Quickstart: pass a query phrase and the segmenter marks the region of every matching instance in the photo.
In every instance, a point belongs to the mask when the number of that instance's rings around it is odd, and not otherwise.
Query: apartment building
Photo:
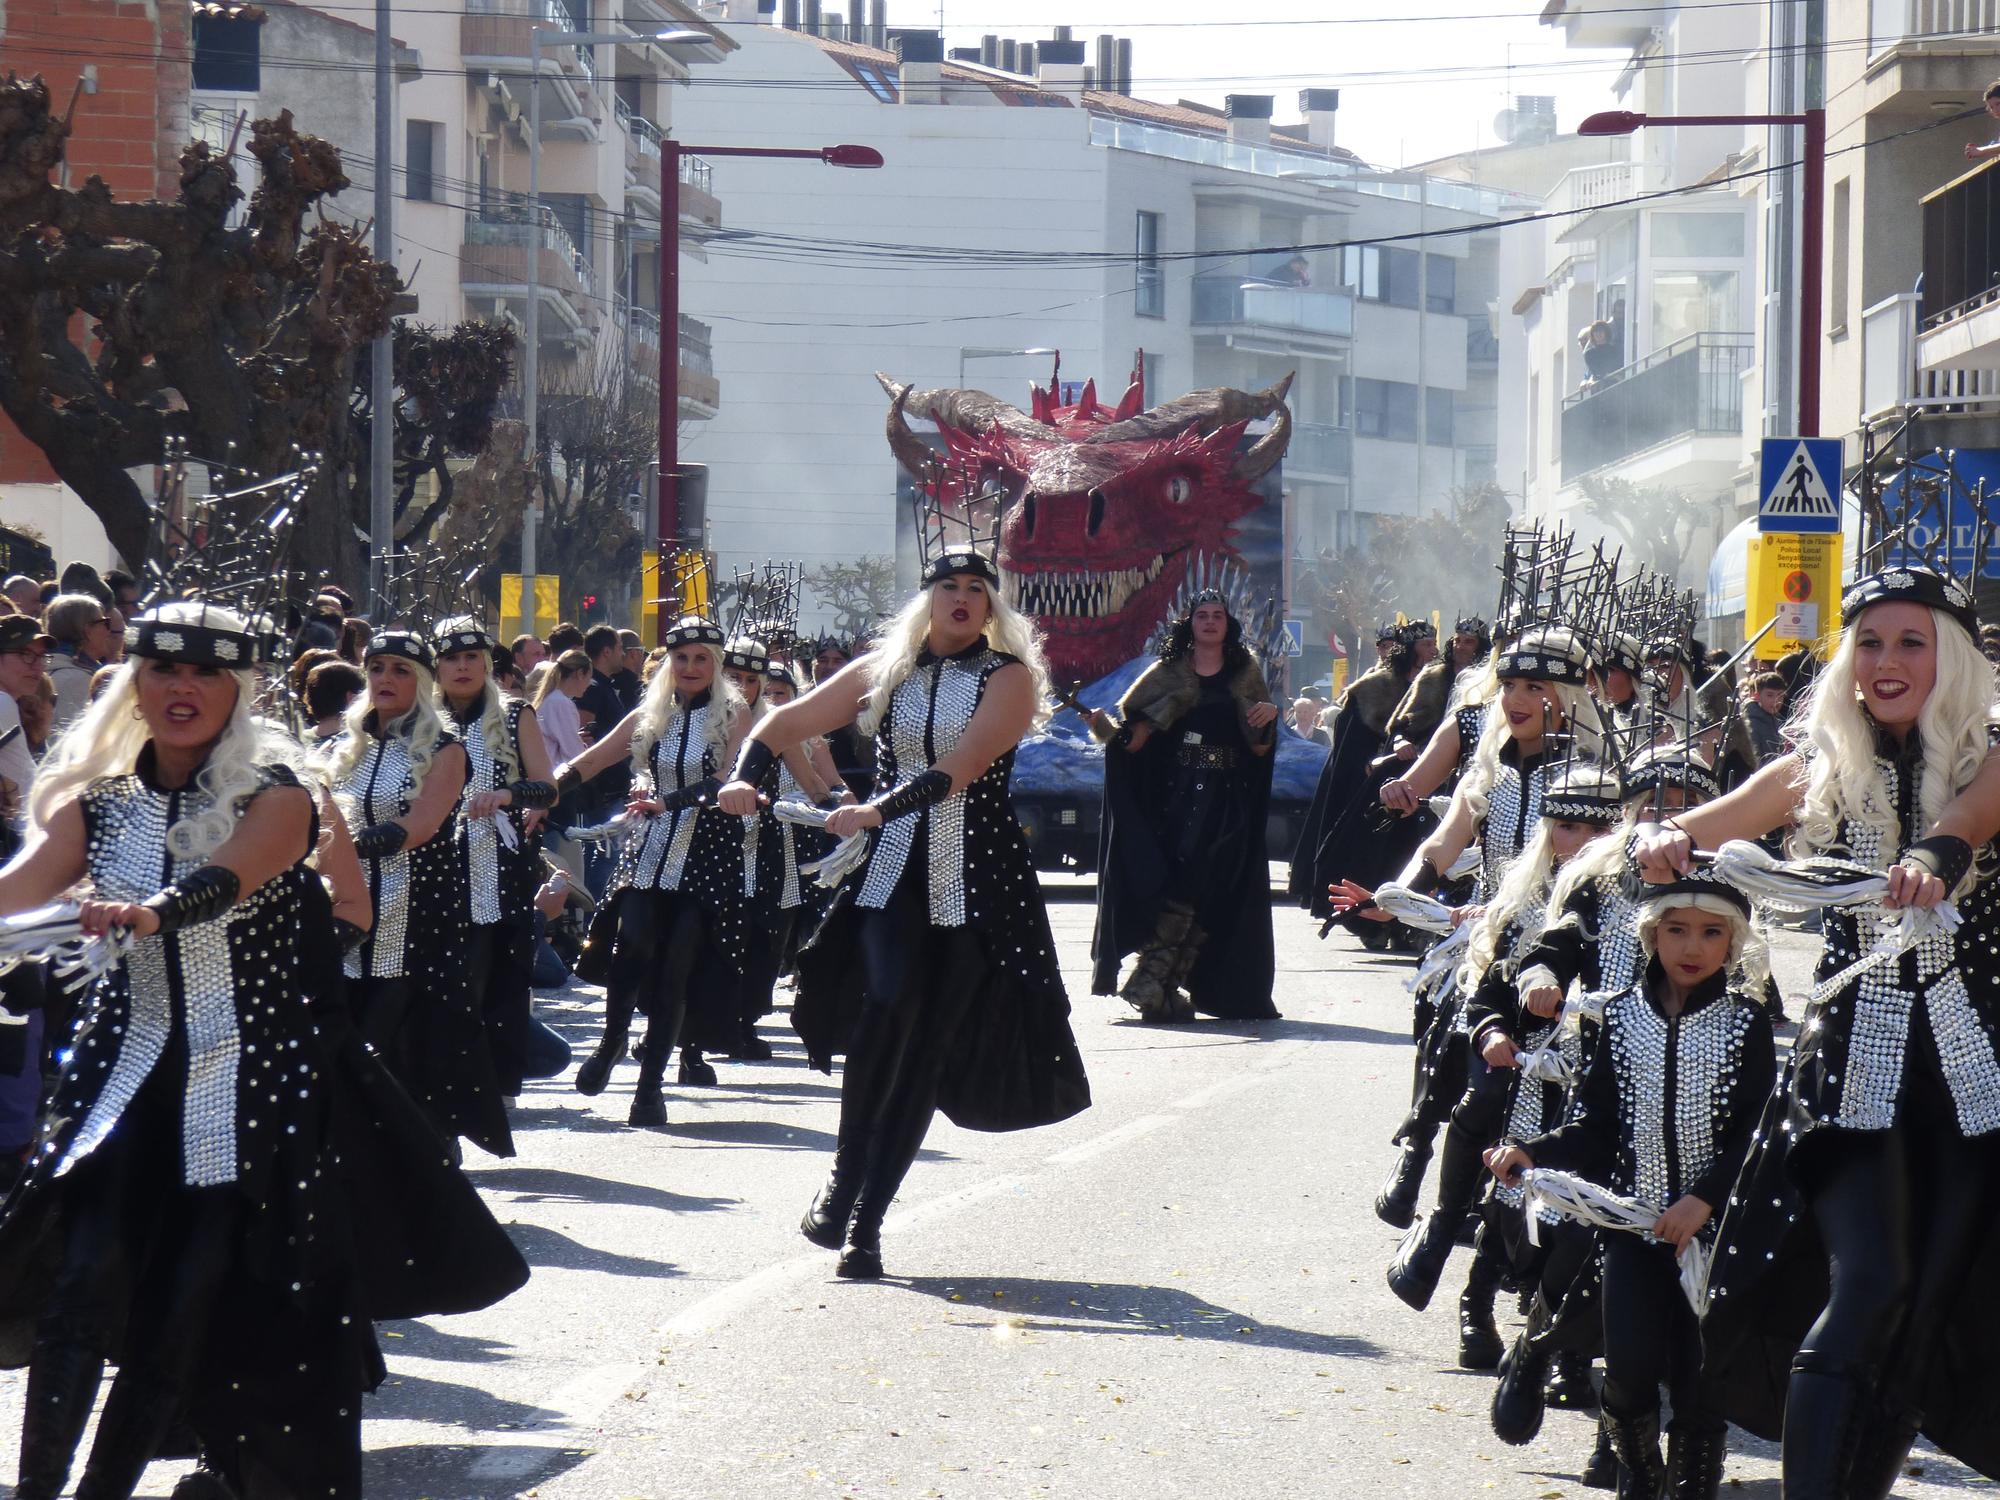
[[[731,225],[684,291],[685,306],[717,327],[717,368],[732,398],[684,447],[688,459],[707,464],[710,537],[726,566],[782,555],[820,564],[894,549],[896,468],[881,435],[886,403],[873,371],[928,387],[975,386],[1026,405],[1029,380],[1047,383],[1057,350],[1063,379],[1117,393],[1141,353],[1149,402],[1218,384],[1258,389],[1291,372],[1294,434],[1283,472],[1290,555],[1367,534],[1367,517],[1427,511],[1458,485],[1493,477],[1498,344],[1493,329],[1499,219],[1535,205],[1514,190],[1373,168],[1337,143],[1338,91],[1309,88],[1285,122],[1272,95],[1234,95],[1224,109],[1131,96],[1128,44],[1057,34],[1028,44],[999,38],[945,57],[937,33],[879,34],[879,14],[787,4],[764,24],[745,0],[711,9],[739,53],[682,100],[684,133],[716,144],[811,147],[847,141],[880,149],[884,170],[852,173],[768,160],[718,163]],[[758,80],[754,110],[727,83],[732,72]]]
[[[1736,180],[1746,141],[1743,127],[1645,129],[1624,137],[1555,137],[1549,151],[1568,164],[1542,197],[1549,220],[1506,230],[1501,257],[1501,386],[1509,405],[1502,413],[1500,468],[1509,489],[1518,485],[1531,514],[1571,518],[1588,531],[1587,498],[1599,482],[1616,480],[1681,496],[1692,520],[1683,581],[1699,583],[1712,545],[1735,523],[1748,432],[1762,430],[1756,204]],[[1574,50],[1628,49],[1628,59],[1605,106],[1657,115],[1742,113],[1746,110],[1744,57],[1755,45],[1759,22],[1750,8],[1663,5],[1655,9],[1591,0],[1552,0],[1541,15]]]

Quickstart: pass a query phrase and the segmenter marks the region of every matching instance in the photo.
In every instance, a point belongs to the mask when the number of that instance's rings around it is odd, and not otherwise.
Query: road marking
[[[525,1478],[545,1467],[549,1453],[589,1445],[604,1413],[643,1376],[641,1371],[631,1363],[593,1367],[560,1387],[520,1427],[503,1433],[509,1447],[485,1451],[468,1466],[465,1477],[475,1480],[501,1480]]]
[[[1174,1122],[1171,1116],[1155,1114],[1137,1117],[1081,1143],[1043,1159],[1046,1165],[1066,1165],[1090,1160]]]

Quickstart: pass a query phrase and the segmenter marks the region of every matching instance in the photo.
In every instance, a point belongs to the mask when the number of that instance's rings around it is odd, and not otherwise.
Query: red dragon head
[[[998,492],[1003,502],[999,563],[1009,602],[1037,619],[1053,671],[1060,680],[1093,681],[1140,654],[1197,559],[1237,559],[1237,524],[1262,502],[1252,486],[1280,460],[1291,436],[1285,399],[1292,376],[1257,394],[1222,388],[1198,391],[1145,411],[1142,379],[1136,377],[1116,409],[1100,406],[1091,382],[1073,407],[1058,405],[1058,388],[1034,389],[1032,414],[976,390],[916,390],[877,374],[892,400],[887,423],[888,441],[900,463],[921,483],[941,484],[958,495]],[[909,428],[906,412],[933,420],[946,446],[939,455]],[[1272,428],[1239,456],[1236,450],[1250,421],[1274,417]]]

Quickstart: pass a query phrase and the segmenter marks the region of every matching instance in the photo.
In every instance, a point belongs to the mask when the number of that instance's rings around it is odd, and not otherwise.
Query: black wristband
[[[1972,866],[1974,855],[1969,842],[1954,836],[1938,834],[1919,840],[1911,845],[1903,858],[1902,863],[1919,866],[1940,879],[1949,895],[1958,885]]]
[[[553,807],[558,799],[558,791],[554,783],[541,780],[518,780],[507,786],[513,808],[524,810]]]
[[[212,864],[201,868],[162,889],[143,903],[144,908],[155,912],[159,919],[158,931],[162,934],[217,917],[235,903],[241,892],[241,880],[234,871]]]
[[[365,858],[379,858],[391,856],[403,849],[408,839],[408,829],[403,825],[393,821],[373,825],[364,829],[354,837],[354,846],[358,855]]]
[[[777,758],[771,747],[753,738],[746,738],[739,750],[731,778],[755,786],[761,783]]]
[[[558,798],[578,788],[582,783],[583,779],[573,766],[566,763],[555,772],[554,787]]]
[[[878,811],[884,824],[899,816],[943,800],[951,791],[951,777],[934,767],[923,772],[905,785],[871,799],[869,804]]]
[[[712,803],[721,786],[715,777],[708,777],[665,794],[658,799],[665,811],[680,811],[692,806],[706,805]]]
[[[362,928],[344,918],[334,917],[332,921],[334,933],[340,949],[344,954],[357,950],[366,939],[367,934]]]
[[[838,794],[831,793],[813,803],[819,810],[830,811],[835,810],[844,805]]]

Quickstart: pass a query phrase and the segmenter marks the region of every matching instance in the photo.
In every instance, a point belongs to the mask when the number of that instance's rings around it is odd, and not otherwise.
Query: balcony
[[[1978,100],[1993,73],[1994,33],[2000,29],[2000,0],[1869,0],[1868,59],[1863,80],[1862,105],[1866,112],[1913,116],[1924,115],[1948,101]]]
[[[1562,28],[1566,47],[1588,49],[1637,47],[1655,31],[1666,27],[1672,19],[1672,6],[1650,9],[1621,0],[1548,0],[1540,14],[1540,23]]]
[[[1605,228],[1604,208],[1615,213],[1629,213],[1628,201],[1661,186],[1660,169],[1643,159],[1636,161],[1609,162],[1570,170],[1565,174],[1547,200],[1549,212],[1572,216],[1566,221],[1558,220],[1557,242],[1566,244],[1595,239]]]
[[[1350,341],[1354,330],[1353,298],[1345,294],[1224,275],[1201,275],[1193,278],[1193,323],[1199,327],[1247,331],[1261,329],[1327,341]]]
[[[646,164],[650,161],[652,174],[657,175],[662,154],[662,134],[658,126],[634,110],[621,98],[613,98],[614,115],[626,132],[626,162],[628,169],[642,173],[647,170]]]
[[[1303,479],[1346,480],[1352,476],[1352,432],[1347,428],[1327,425],[1296,423],[1284,459],[1287,477]]]
[[[713,418],[719,411],[719,384],[714,375],[710,326],[683,314],[679,320],[679,347],[677,391],[682,415],[702,419]]]
[[[588,310],[595,290],[592,266],[548,206],[531,216],[527,203],[497,200],[480,206],[465,219],[464,247],[460,262],[461,288],[470,300],[502,302],[527,298],[531,256],[537,256],[535,274],[544,311],[556,313],[556,326],[544,325],[552,335],[587,336]]]
[[[1920,332],[1920,310],[1918,293],[1898,293],[1867,309],[1862,316],[1862,370],[1861,417],[1864,421],[1911,408],[1954,411],[1976,404],[1990,406],[2000,401],[2000,332],[1978,318],[1991,319],[1996,309],[1990,301],[1975,310],[1979,317],[1947,318],[1934,330]]]
[[[582,30],[560,0],[468,0],[461,19],[459,44],[465,70],[505,102],[515,102],[527,114],[526,80],[530,57],[530,33],[535,30]],[[543,137],[598,139],[602,115],[591,48],[575,45],[550,45],[540,48],[538,81],[542,89]]]
[[[1592,390],[1567,397],[1561,413],[1561,471],[1564,484],[1613,465],[1624,465],[1635,482],[1690,483],[1705,477],[1709,464],[1726,461],[1733,469],[1742,444],[1742,374],[1754,356],[1754,336],[1748,333],[1693,334],[1626,367]],[[1657,461],[1632,467],[1626,461],[1672,444],[1679,448],[1691,442],[1699,447],[1653,455]]]
[[[1496,368],[1499,360],[1500,340],[1488,322],[1479,316],[1467,320],[1466,335],[1466,360],[1468,367]]]

